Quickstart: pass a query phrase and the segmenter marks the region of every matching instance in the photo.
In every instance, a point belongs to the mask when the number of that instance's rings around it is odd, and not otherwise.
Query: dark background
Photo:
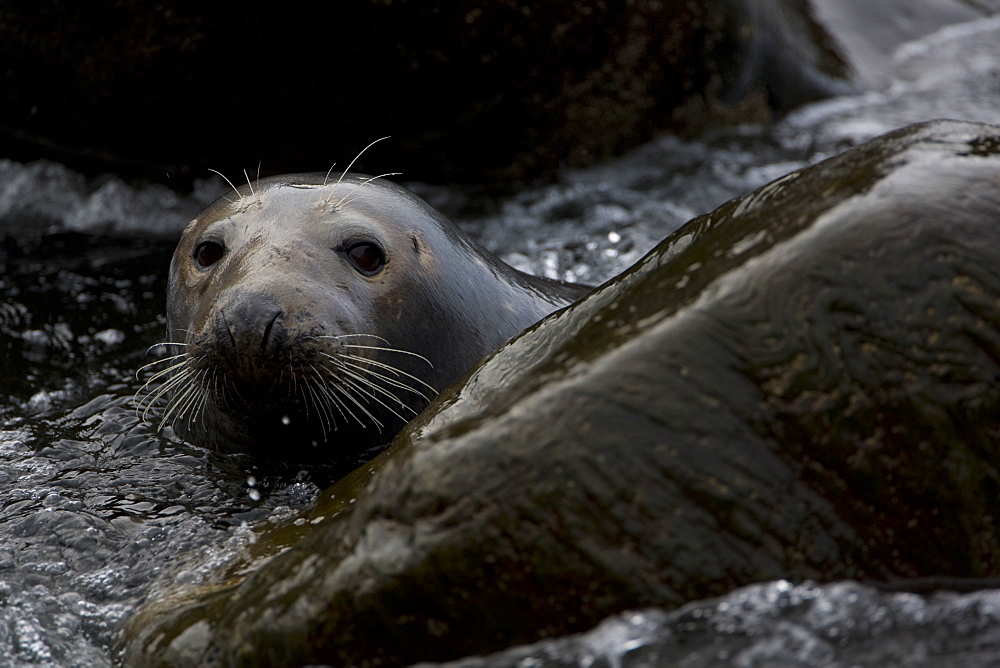
[[[765,18],[751,0],[558,2],[368,0],[275,6],[196,2],[146,3],[99,0],[92,2],[2,3],[0,16],[0,156],[23,160],[50,158],[90,174],[108,171],[184,187],[211,168],[230,173],[253,172],[325,171],[335,162],[343,168],[369,141],[391,135],[355,167],[370,172],[400,171],[411,181],[485,183],[500,191],[514,190],[523,183],[551,177],[562,166],[583,166],[638,144],[660,132],[697,133],[721,123],[768,120],[773,113],[827,93],[846,68],[810,15],[805,0],[785,0]]]

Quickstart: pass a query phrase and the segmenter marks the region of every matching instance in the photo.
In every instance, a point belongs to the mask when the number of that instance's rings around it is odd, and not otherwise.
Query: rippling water
[[[250,461],[213,456],[160,433],[138,417],[131,403],[145,351],[162,337],[165,278],[171,248],[184,223],[224,189],[220,181],[207,179],[186,197],[158,187],[134,189],[112,178],[95,184],[57,165],[0,162],[0,216],[6,236],[0,244],[0,342],[5,372],[0,380],[0,665],[108,665],[120,624],[154,588],[194,582],[255,535],[248,529],[283,520],[311,501],[324,479],[314,471],[255,472]],[[454,190],[417,184],[411,186],[513,266],[544,275],[597,284],[621,271],[686,220],[786,173],[902,124],[942,117],[1000,123],[1000,17],[949,27],[896,49],[882,90],[805,107],[771,128],[739,127],[692,143],[665,136],[607,165],[563,174],[560,182],[501,202],[481,202]],[[846,583],[822,586],[769,583],[668,614],[656,611],[616,617],[586,636],[500,657],[484,665],[539,665],[534,659],[570,665],[598,657],[597,665],[642,665],[652,657],[670,657],[681,665],[798,665],[876,663],[890,656],[916,664],[951,646],[959,666],[998,658],[997,599],[993,592],[931,597],[881,593]],[[952,632],[935,646],[926,619]],[[733,621],[732,610],[755,610]]]

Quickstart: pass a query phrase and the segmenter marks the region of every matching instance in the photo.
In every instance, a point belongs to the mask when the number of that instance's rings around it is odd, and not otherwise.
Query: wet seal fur
[[[386,442],[439,391],[454,382],[485,355],[544,316],[588,293],[588,287],[530,276],[509,267],[475,243],[436,210],[402,187],[360,175],[299,174],[274,177],[244,186],[214,202],[186,227],[171,262],[167,301],[168,365],[151,379],[164,381],[139,401],[143,409],[167,397],[160,425],[169,424],[186,440],[221,452],[240,451],[277,459],[315,459],[357,452]]]

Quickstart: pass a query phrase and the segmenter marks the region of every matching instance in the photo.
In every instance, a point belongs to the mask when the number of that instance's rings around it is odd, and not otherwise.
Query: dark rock
[[[0,155],[23,160],[46,157],[80,168],[144,175],[179,185],[213,167],[234,176],[248,172],[326,171],[335,160],[342,168],[369,141],[391,134],[359,171],[403,171],[409,179],[493,182],[496,189],[512,189],[511,180],[549,176],[562,165],[584,165],[636,145],[660,131],[696,132],[721,122],[765,120],[776,111],[844,89],[845,64],[825,32],[812,18],[808,0],[780,0],[765,7],[749,0],[631,2],[428,2],[381,0],[268,9],[198,2],[146,3],[101,0],[82,6],[64,2],[6,3],[0,9]]]
[[[647,605],[671,607],[755,582],[784,578],[883,580],[917,576],[986,577],[1000,574],[998,415],[1000,408],[1000,127],[948,122],[906,128],[776,181],[687,224],[634,267],[575,306],[555,314],[496,353],[410,425],[387,452],[330,489],[313,513],[314,524],[271,533],[257,546],[264,554],[291,546],[256,570],[239,563],[219,574],[233,579],[149,605],[134,618],[127,634],[126,664],[167,663],[398,665],[421,660],[445,660],[586,629],[612,613]]]

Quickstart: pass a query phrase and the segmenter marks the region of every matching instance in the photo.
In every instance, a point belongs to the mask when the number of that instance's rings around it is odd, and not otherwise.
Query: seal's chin
[[[294,404],[278,404],[273,406],[247,407],[251,411],[239,417],[242,423],[246,424],[253,435],[253,441],[270,445],[264,450],[273,456],[292,445],[299,449],[322,448],[326,453],[330,450],[322,446],[336,445],[338,441],[344,440],[340,435],[336,424],[328,424],[305,407]]]
[[[283,384],[271,383],[265,384],[234,380],[220,381],[219,387],[212,389],[211,399],[218,408],[238,417],[250,418],[278,413],[294,414],[305,409],[295,397],[290,388]]]
[[[209,401],[213,408],[238,423],[246,424],[251,435],[267,434],[271,437],[291,438],[313,444],[328,442],[339,427],[335,407],[329,404],[328,392],[318,390],[321,386],[329,384],[330,379],[321,373],[317,366],[304,363],[299,359],[252,359],[254,355],[245,355],[242,365],[217,367],[205,376],[214,379],[205,385]]]

